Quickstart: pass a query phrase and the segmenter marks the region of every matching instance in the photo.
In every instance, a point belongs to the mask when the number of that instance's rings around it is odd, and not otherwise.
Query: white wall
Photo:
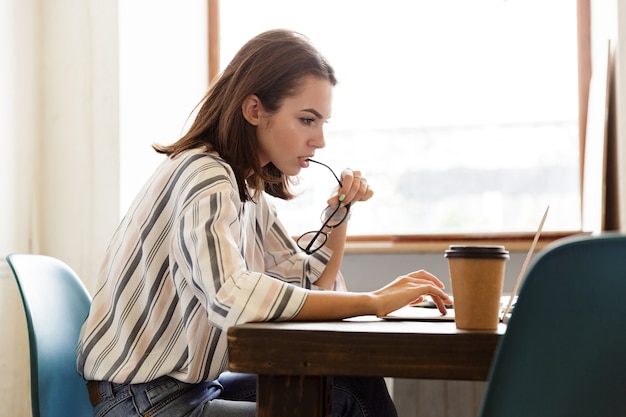
[[[342,269],[349,290],[359,292],[372,291],[385,285],[398,276],[420,269],[424,269],[434,274],[444,282],[449,293],[450,287],[447,259],[440,253],[408,253],[386,254],[346,254]],[[526,254],[522,252],[511,252],[511,259],[506,263],[505,274],[504,293],[512,292]]]
[[[151,149],[152,143],[169,144],[177,140],[191,123],[190,113],[205,94],[208,84],[207,0],[186,0],[182,2],[167,0],[134,0],[119,3],[120,63],[120,176],[123,180],[120,185],[120,213],[124,214],[141,187],[164,157]],[[165,29],[174,21],[175,30]]]

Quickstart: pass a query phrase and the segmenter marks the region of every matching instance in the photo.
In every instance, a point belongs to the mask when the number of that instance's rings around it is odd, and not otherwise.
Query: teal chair
[[[84,381],[76,370],[76,350],[80,328],[88,313],[91,301],[90,295],[72,269],[62,262],[52,257],[30,254],[10,254],[6,259],[16,279],[24,307],[28,330],[30,352],[32,417],[72,417],[93,416],[93,410],[90,403]]]
[[[539,254],[529,270],[523,284],[506,332],[497,350],[487,385],[480,417],[553,417],[626,416],[626,236],[610,234],[570,238],[556,242]]]

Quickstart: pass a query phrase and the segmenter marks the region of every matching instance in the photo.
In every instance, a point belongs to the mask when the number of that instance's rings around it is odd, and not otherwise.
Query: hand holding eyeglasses
[[[348,204],[359,201],[367,201],[373,196],[374,192],[370,187],[366,179],[359,170],[353,170],[348,168],[341,172],[341,180],[336,194],[329,198],[328,203],[330,206],[337,205],[341,203]]]
[[[338,184],[337,193],[330,198],[327,202],[329,206],[341,205],[342,202],[345,205],[358,201],[367,201],[373,196],[374,192],[370,187],[366,179],[359,170],[353,170],[347,167],[341,174],[341,180],[329,166],[321,162],[309,158],[308,161],[326,167],[332,174],[335,178]]]
[[[297,243],[299,247],[309,255],[319,250],[326,242],[328,238],[328,232],[324,229],[330,230],[342,224],[349,216],[350,208],[352,203],[358,201],[365,201],[373,196],[373,190],[370,189],[366,179],[362,177],[361,172],[349,169],[342,171],[342,181],[328,165],[312,159],[308,159],[308,161],[324,166],[332,173],[338,184],[337,193],[328,200],[328,207],[322,212],[321,217],[322,225],[318,231],[313,231],[305,233],[298,238]]]

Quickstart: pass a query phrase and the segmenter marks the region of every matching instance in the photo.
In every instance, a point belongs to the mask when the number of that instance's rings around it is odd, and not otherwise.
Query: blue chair
[[[614,234],[568,238],[554,243],[539,254],[529,270],[523,284],[506,332],[497,350],[487,385],[480,417],[529,417],[553,417],[626,416],[626,236]]]
[[[70,417],[93,416],[93,409],[90,403],[84,381],[78,373],[76,367],[76,349],[81,326],[88,313],[91,302],[91,297],[77,276],[66,264],[52,257],[30,254],[10,254],[6,259],[16,279],[24,306],[28,329],[30,352],[32,417]]]

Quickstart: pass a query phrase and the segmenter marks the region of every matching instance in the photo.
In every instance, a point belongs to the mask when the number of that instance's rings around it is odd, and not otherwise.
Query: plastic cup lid
[[[444,256],[447,258],[478,258],[501,259],[509,259],[509,251],[506,250],[504,246],[488,246],[466,245],[450,245],[446,251]]]

